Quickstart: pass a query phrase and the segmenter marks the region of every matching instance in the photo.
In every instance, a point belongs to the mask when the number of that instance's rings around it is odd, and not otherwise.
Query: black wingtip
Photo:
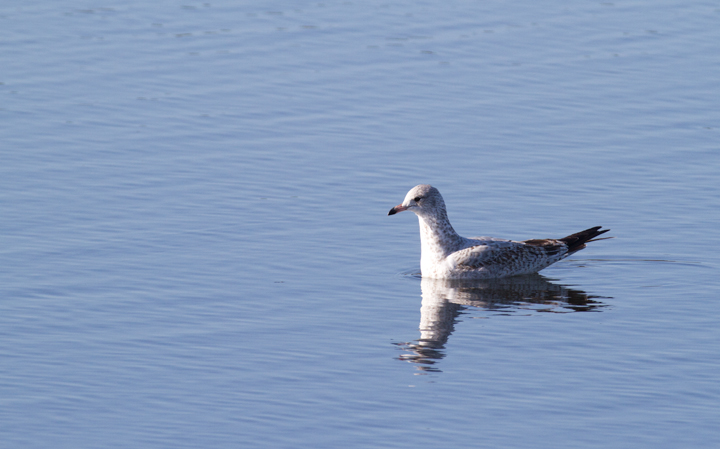
[[[568,247],[568,252],[573,253],[584,248],[586,243],[597,240],[607,239],[613,237],[607,237],[599,239],[595,238],[611,230],[609,229],[601,230],[602,226],[596,226],[574,234],[573,234],[558,240],[565,242]]]

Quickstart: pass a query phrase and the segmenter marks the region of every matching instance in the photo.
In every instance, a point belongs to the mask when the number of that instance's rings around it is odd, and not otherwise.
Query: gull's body
[[[584,248],[586,243],[591,241],[608,230],[601,230],[599,226],[559,239],[539,239],[516,241],[487,237],[466,238],[457,234],[448,220],[444,200],[437,189],[429,185],[418,185],[409,191],[402,204],[392,208],[388,215],[407,210],[413,211],[419,218],[421,242],[421,271],[423,277],[443,279],[487,279],[534,273]]]

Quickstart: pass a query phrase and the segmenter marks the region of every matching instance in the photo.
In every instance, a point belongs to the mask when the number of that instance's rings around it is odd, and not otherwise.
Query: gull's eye
[[[420,201],[423,198],[419,196],[417,197],[416,197],[413,199],[416,203]]]

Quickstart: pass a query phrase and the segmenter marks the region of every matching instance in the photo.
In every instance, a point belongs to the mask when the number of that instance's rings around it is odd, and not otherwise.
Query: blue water
[[[28,1],[0,7],[0,448],[348,447],[637,448],[716,447],[720,445],[720,263],[717,224],[720,220],[720,7],[713,2],[649,1],[583,2],[189,2],[135,0],[113,3]],[[387,211],[418,183],[433,183],[444,195],[452,223],[459,234],[521,239],[564,236],[598,224],[612,229],[613,239],[599,242],[534,276],[491,284],[460,285],[420,280],[418,222],[411,213],[388,217]]]

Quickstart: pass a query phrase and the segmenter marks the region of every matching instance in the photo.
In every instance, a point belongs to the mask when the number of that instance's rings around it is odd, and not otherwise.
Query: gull
[[[586,243],[607,238],[596,238],[610,229],[601,230],[601,226],[596,226],[560,239],[535,239],[519,241],[488,237],[465,238],[457,234],[448,220],[445,203],[439,191],[430,185],[422,184],[410,189],[403,202],[390,210],[388,216],[407,210],[414,212],[419,220],[421,243],[421,272],[423,277],[439,279],[490,279],[535,273],[568,256],[586,247]]]

